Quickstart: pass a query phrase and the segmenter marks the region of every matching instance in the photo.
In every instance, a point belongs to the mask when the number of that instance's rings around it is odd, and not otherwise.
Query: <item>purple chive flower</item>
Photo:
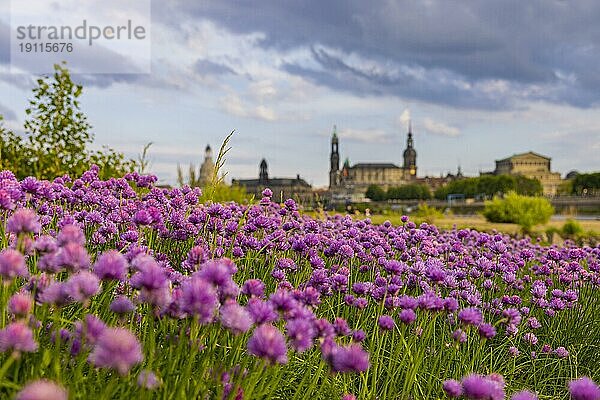
[[[89,361],[97,367],[114,369],[122,375],[126,375],[133,366],[143,361],[143,356],[141,346],[137,338],[129,330],[122,328],[106,328],[99,337],[92,352],[89,357]]]
[[[26,233],[31,233],[35,234],[39,233],[41,229],[41,225],[39,219],[37,215],[33,210],[25,208],[17,210],[9,217],[6,226],[6,230],[15,234]]]
[[[69,278],[64,285],[64,289],[69,296],[74,300],[78,302],[85,302],[100,291],[99,280],[97,276],[88,271],[80,271]]]
[[[560,358],[566,358],[569,356],[569,352],[562,346],[559,346],[561,347],[557,347],[554,351],[554,354]]]
[[[355,330],[352,335],[352,339],[353,341],[358,343],[364,341],[366,337],[366,333],[363,330],[359,329],[357,330]]]
[[[9,298],[7,306],[8,312],[18,317],[24,317],[28,315],[31,311],[33,306],[33,300],[31,296],[24,292],[20,292],[13,295]]]
[[[580,379],[574,380],[569,383],[569,391],[573,400],[600,400],[600,388],[594,381],[587,377],[581,377]]]
[[[85,248],[79,244],[74,242],[69,242],[59,249],[57,256],[57,264],[72,272],[76,272],[80,270],[89,268],[90,262],[89,256]]]
[[[147,370],[142,370],[139,375],[137,381],[137,385],[140,387],[151,390],[158,388],[161,384],[160,379],[156,376],[154,372]]]
[[[311,321],[303,318],[295,318],[287,321],[286,326],[287,335],[290,340],[292,348],[299,352],[303,352],[313,346],[313,340],[316,336],[316,332]]]
[[[344,347],[335,345],[330,354],[330,363],[331,367],[334,372],[363,372],[367,370],[369,366],[369,354],[364,350],[360,344],[354,343]]]
[[[212,322],[218,304],[217,289],[208,282],[196,275],[195,275],[181,284],[181,293],[180,302],[182,310],[198,319],[198,322],[203,324]]]
[[[400,321],[407,325],[410,324],[414,322],[416,318],[416,314],[413,310],[409,308],[410,309],[406,309],[402,310],[399,314],[399,317]]]
[[[144,226],[146,225],[150,225],[152,222],[152,217],[148,211],[144,210],[138,210],[133,217],[133,222],[138,225]]]
[[[242,306],[233,300],[228,300],[220,309],[220,320],[222,325],[230,330],[235,334],[246,332],[252,327],[253,321],[248,311]]]
[[[4,329],[0,330],[0,352],[14,351],[21,352],[34,352],[37,350],[38,346],[33,337],[33,333],[29,327],[22,321],[17,321],[9,324]]]
[[[521,391],[514,394],[511,398],[511,400],[538,400],[538,397],[533,393],[529,391],[525,390],[526,391]]]
[[[451,379],[452,380],[448,380],[444,381],[442,386],[444,391],[448,397],[454,398],[458,398],[462,395],[463,389],[461,383],[455,380]]]
[[[248,302],[246,307],[251,316],[251,317],[256,324],[262,324],[271,322],[275,321],[279,318],[279,314],[275,310],[272,304],[268,302],[263,301],[258,298],[251,298]]]
[[[243,284],[242,289],[242,293],[248,296],[262,297],[264,294],[265,286],[263,282],[259,279],[249,279]]]
[[[496,330],[494,326],[488,323],[483,323],[478,327],[478,331],[481,337],[486,338],[484,339],[489,339],[493,338],[496,334]]]
[[[380,316],[378,320],[378,324],[381,329],[385,331],[388,331],[393,329],[395,325],[395,323],[392,317],[387,315],[382,315],[384,316]]]
[[[453,332],[453,336],[452,334],[454,340],[460,343],[464,343],[467,339],[467,335],[466,334],[463,330],[459,329],[457,329]]]
[[[62,227],[56,238],[59,246],[64,246],[69,243],[72,243],[81,246],[85,245],[85,236],[81,228],[78,225],[70,224]]]
[[[79,331],[84,336],[87,343],[91,345],[95,344],[101,335],[107,328],[103,321],[96,316],[92,314],[86,314],[83,325],[78,325],[79,327],[75,329]]]
[[[458,320],[465,324],[479,326],[483,321],[483,316],[481,310],[477,308],[472,307],[470,308],[465,308],[458,312]]]
[[[272,197],[273,193],[271,189],[267,188],[265,188],[262,192],[262,196],[264,197],[268,197],[268,198]]]
[[[122,295],[115,298],[110,305],[110,310],[117,314],[125,314],[133,312],[136,308],[132,301],[127,297]]]
[[[61,386],[51,381],[45,379],[41,379],[29,383],[16,395],[15,400],[68,400],[68,392]]]
[[[23,255],[18,251],[10,248],[6,248],[0,252],[0,275],[3,279],[8,281],[13,279],[16,277],[28,277],[28,270],[25,263],[25,259]]]
[[[287,355],[287,349],[284,335],[276,328],[271,325],[259,325],[254,331],[247,344],[249,352],[256,356],[264,359],[272,363],[286,364],[288,360]]]
[[[462,379],[462,383],[464,396],[469,399],[476,400],[504,400],[504,395],[503,386],[501,383],[484,376],[475,374],[472,374]]]
[[[102,253],[95,262],[93,269],[94,273],[102,280],[113,280],[124,281],[127,275],[128,265],[127,260],[124,255],[115,250],[109,250]]]
[[[527,342],[532,345],[536,345],[538,343],[538,339],[534,333],[528,332],[523,335],[523,340]]]

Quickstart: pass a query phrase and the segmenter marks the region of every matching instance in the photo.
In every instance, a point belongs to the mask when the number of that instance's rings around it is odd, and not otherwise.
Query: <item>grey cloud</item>
[[[297,47],[313,47],[320,44],[374,60],[387,60],[399,65],[416,65],[431,71],[442,71],[459,76],[474,87],[461,93],[451,86],[438,89],[412,87],[413,98],[461,107],[476,106],[479,100],[483,101],[484,107],[509,104],[515,93],[506,93],[503,99],[486,99],[485,93],[478,92],[477,83],[487,80],[506,80],[521,92],[524,85],[547,86],[548,100],[583,107],[593,106],[600,98],[600,74],[597,67],[600,63],[600,53],[597,48],[600,41],[600,3],[593,0],[581,0],[576,2],[536,0],[525,2],[514,0],[495,2],[429,0],[425,2],[395,1],[372,3],[356,0],[285,2],[274,0],[257,3],[246,1],[225,2],[214,0],[195,2],[179,0],[171,3],[172,12],[163,17],[166,23],[175,27],[179,17],[210,19],[236,33],[264,32],[266,37],[259,45],[275,49],[285,50]],[[345,68],[334,60],[328,60],[334,64],[324,64],[330,71],[311,72],[302,67],[285,65],[287,72],[313,76],[313,80],[336,89],[355,91],[364,89],[368,93],[382,92],[403,97],[408,90],[381,89],[386,77],[365,77],[361,87],[352,80],[348,83],[338,77]],[[557,76],[556,70],[576,77],[567,89]],[[401,82],[393,79],[392,86]]]
[[[193,65],[193,71],[202,76],[207,76],[211,75],[215,76],[230,74],[235,74],[235,71],[228,66],[224,64],[205,59],[198,59]]]

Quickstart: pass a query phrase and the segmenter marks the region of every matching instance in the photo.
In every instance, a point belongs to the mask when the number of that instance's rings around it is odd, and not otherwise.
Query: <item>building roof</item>
[[[353,169],[358,168],[371,169],[369,168],[377,169],[381,168],[400,169],[400,167],[392,163],[360,163],[356,164],[351,167]]]
[[[532,152],[534,151],[528,151],[530,152],[515,154],[506,158],[498,160],[496,160],[496,162],[500,162],[507,161],[517,158],[528,157],[526,156],[531,156],[539,158],[542,158],[546,160],[551,160],[551,158],[549,157],[544,156],[538,153]]]

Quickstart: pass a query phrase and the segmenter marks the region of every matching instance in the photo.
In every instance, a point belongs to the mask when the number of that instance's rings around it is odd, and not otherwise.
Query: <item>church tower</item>
[[[404,161],[403,166],[405,177],[409,179],[416,179],[416,152],[414,148],[413,138],[412,135],[411,122],[409,121],[408,135],[407,140],[407,146],[403,154]]]
[[[205,152],[204,161],[201,165],[199,172],[199,176],[200,186],[205,186],[212,182],[215,166],[213,159],[212,152],[210,145],[206,145]]]
[[[336,126],[334,124],[333,130],[333,134],[331,140],[330,166],[329,181],[329,187],[332,188],[338,185],[339,181],[339,146]]]
[[[269,179],[268,177],[268,173],[267,164],[266,160],[263,158],[260,163],[259,168],[259,183],[262,184],[267,184]]]

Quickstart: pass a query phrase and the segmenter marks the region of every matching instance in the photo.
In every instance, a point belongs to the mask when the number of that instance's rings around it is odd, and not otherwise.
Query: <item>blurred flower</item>
[[[122,375],[126,375],[132,367],[142,361],[143,357],[140,343],[134,335],[129,330],[121,328],[106,328],[100,335],[88,360],[97,367],[114,369]]]
[[[68,393],[63,387],[51,381],[45,379],[41,379],[29,383],[16,395],[15,400],[68,400]]]
[[[272,363],[286,364],[288,360],[287,355],[287,349],[285,339],[283,335],[278,329],[271,325],[259,325],[254,331],[248,342],[248,349],[251,354],[264,359]]]

